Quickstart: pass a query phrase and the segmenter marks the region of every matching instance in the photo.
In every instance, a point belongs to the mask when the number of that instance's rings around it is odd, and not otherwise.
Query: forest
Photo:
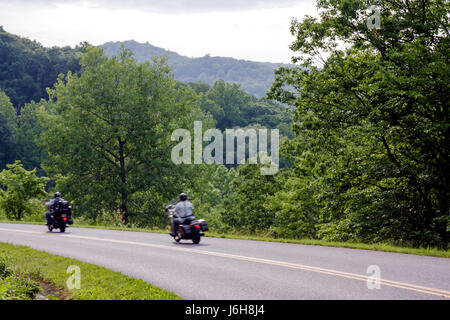
[[[275,238],[312,239],[373,243],[382,242],[413,246],[432,246],[448,249],[450,230],[450,126],[448,109],[450,73],[449,3],[441,0],[419,1],[382,1],[381,28],[367,28],[367,0],[322,0],[317,2],[320,16],[291,20],[293,65],[279,66],[269,90],[263,98],[248,93],[239,84],[218,80],[211,84],[176,80],[167,59],[156,56],[150,61],[138,61],[132,51],[122,46],[116,55],[106,55],[104,49],[84,43],[75,48],[44,48],[40,44],[0,31],[0,171],[0,215],[16,220],[28,216],[44,217],[43,198],[47,192],[58,190],[73,204],[75,219],[101,225],[112,224],[139,227],[167,228],[168,220],[162,206],[184,191],[193,199],[196,215],[206,219],[216,233],[259,234]],[[177,142],[170,139],[176,128],[193,129],[193,121],[202,121],[204,128],[263,128],[280,129],[282,166],[276,175],[260,175],[260,165],[246,164],[227,166],[219,164],[177,165],[170,160],[170,151]]]

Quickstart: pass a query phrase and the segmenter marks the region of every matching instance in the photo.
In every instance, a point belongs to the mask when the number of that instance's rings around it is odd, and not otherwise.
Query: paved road
[[[148,282],[177,294],[186,299],[248,299],[252,300],[267,299],[450,299],[450,259],[351,249],[255,241],[213,238],[203,238],[199,246],[187,241],[176,244],[169,235],[135,232],[77,228],[68,228],[67,233],[47,232],[45,226],[0,223],[0,241],[28,246],[33,248],[99,265]],[[372,278],[378,270],[380,275],[379,289]]]

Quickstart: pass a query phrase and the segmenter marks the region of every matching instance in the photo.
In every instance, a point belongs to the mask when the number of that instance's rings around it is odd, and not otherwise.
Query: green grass
[[[34,281],[27,276],[19,273],[15,273],[12,268],[11,264],[11,260],[9,256],[0,255],[0,300],[31,300],[35,299],[36,295],[40,290],[40,286],[39,282]]]
[[[0,256],[7,256],[11,263],[14,273],[24,274],[46,286],[52,288],[51,293],[48,298],[56,298],[82,300],[179,300],[181,298],[174,294],[151,285],[142,280],[131,278],[120,273],[112,271],[102,267],[55,255],[39,251],[23,246],[18,246],[4,243],[0,243]],[[70,276],[67,272],[68,266],[77,266],[80,268],[81,282],[81,288],[69,290],[66,283]]]
[[[348,248],[370,250],[378,251],[399,253],[450,258],[450,251],[432,247],[424,248],[416,248],[396,245],[388,243],[369,243],[347,242],[330,241],[311,239],[295,239],[275,238],[267,236],[260,236],[244,234],[223,234],[211,232],[206,232],[207,237],[247,240],[251,240],[272,242],[289,243],[309,245],[314,245],[334,247]],[[106,226],[83,224],[77,224],[75,220],[74,227],[116,230],[141,232],[160,233],[168,233],[168,230],[149,228],[118,227],[116,226]],[[20,222],[14,221],[0,220],[0,222],[11,223],[44,224],[43,222],[32,222],[28,221]]]

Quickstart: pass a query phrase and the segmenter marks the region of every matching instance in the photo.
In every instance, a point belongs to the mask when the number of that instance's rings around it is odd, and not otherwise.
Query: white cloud
[[[161,12],[133,9],[128,2],[128,8],[111,8],[111,6],[93,6],[91,1],[70,1],[66,4],[61,1],[49,1],[39,0],[30,6],[25,0],[4,2],[0,0],[0,20],[6,31],[39,41],[46,46],[74,45],[82,41],[87,41],[95,45],[111,41],[120,41],[133,39],[140,42],[148,42],[154,45],[175,51],[183,55],[198,57],[208,53],[214,56],[228,56],[240,59],[288,63],[292,54],[288,47],[293,40],[289,30],[291,17],[299,18],[306,14],[315,14],[314,1],[301,1],[291,7],[269,8],[256,8],[256,3],[268,5],[276,1],[246,1],[245,3],[253,2],[254,8],[245,10],[196,11],[173,13],[173,11]],[[194,3],[209,2],[199,0]],[[144,1],[133,1],[133,3],[140,3]],[[285,5],[293,1],[284,1]],[[183,4],[187,1],[177,1]]]
[[[251,9],[274,8],[279,8],[292,7],[303,2],[312,2],[309,0],[220,0],[130,0],[126,1],[120,0],[6,0],[8,1],[0,0],[0,2],[7,2],[13,4],[18,4],[46,6],[62,4],[81,5],[87,5],[91,7],[95,7],[113,9],[126,9],[141,10],[155,12],[173,13],[188,12],[235,11],[239,11]]]

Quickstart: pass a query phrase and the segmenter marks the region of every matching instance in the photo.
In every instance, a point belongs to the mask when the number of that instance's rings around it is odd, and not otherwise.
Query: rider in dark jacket
[[[46,213],[47,226],[53,224],[52,214],[51,209],[53,209],[54,205],[60,202],[60,201],[64,201],[62,197],[60,192],[56,192],[54,196],[54,199],[50,201],[45,204],[47,206],[48,210]]]

